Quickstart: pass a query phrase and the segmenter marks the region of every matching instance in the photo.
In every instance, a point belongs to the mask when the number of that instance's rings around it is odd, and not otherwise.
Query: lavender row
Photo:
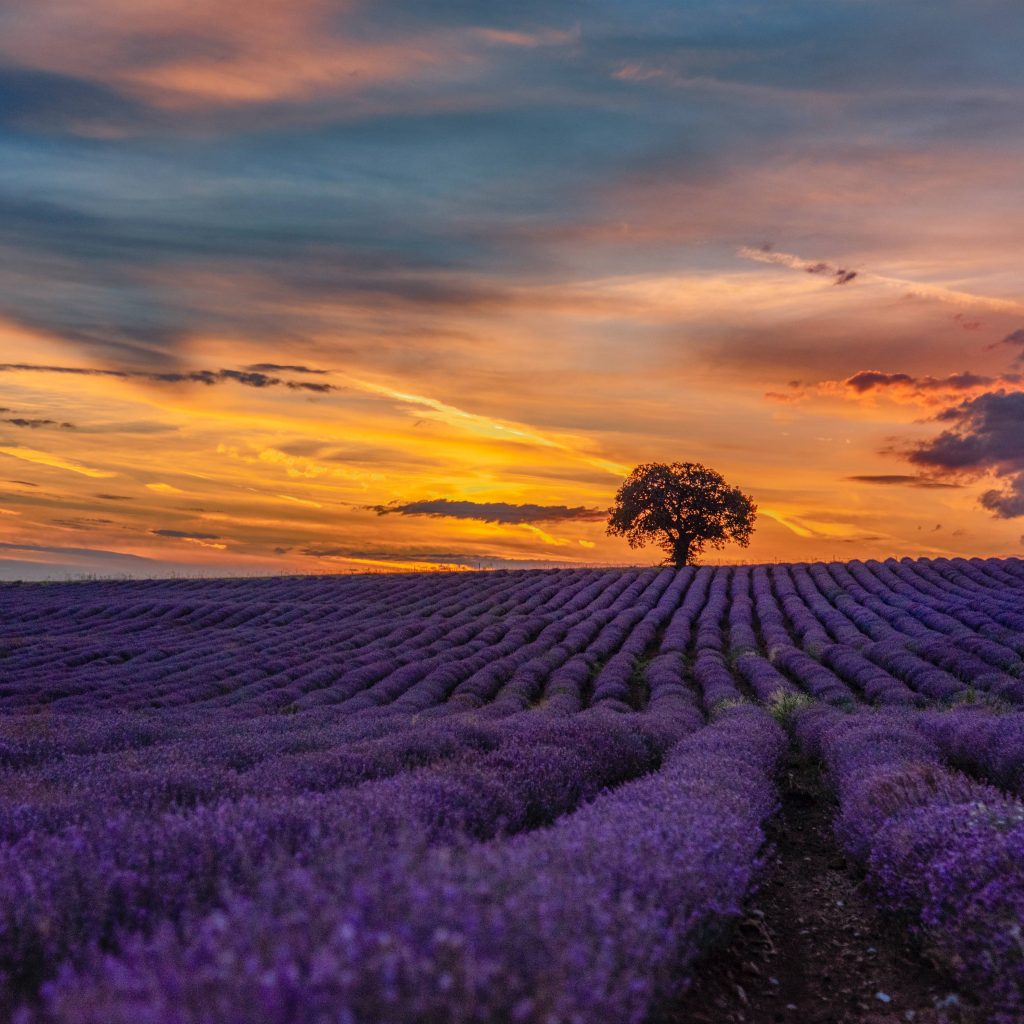
[[[442,646],[451,647],[451,633],[462,643],[489,626],[505,626],[510,608],[527,617],[557,603],[560,592],[577,590],[586,580],[550,584],[537,591],[537,580],[529,578],[489,598],[486,582],[475,591],[464,586],[453,594],[449,586],[415,614],[394,607],[387,616],[371,616],[367,625],[355,634],[345,628],[345,615],[335,614],[328,623],[318,622],[313,630],[273,627],[250,631],[236,625],[229,629],[188,627],[186,646],[182,646],[182,632],[163,628],[163,620],[143,614],[141,626],[146,632],[133,638],[118,634],[113,641],[90,624],[75,641],[81,649],[61,658],[60,644],[53,641],[53,621],[45,622],[46,643],[17,636],[18,622],[7,623],[4,630],[17,641],[6,648],[2,661],[9,681],[22,677],[28,684],[39,678],[38,668],[45,668],[46,690],[35,694],[35,700],[57,701],[72,707],[76,693],[85,697],[84,705],[94,710],[108,689],[112,698],[138,700],[138,680],[145,679],[152,684],[143,691],[153,704],[170,700],[218,698],[225,691],[215,685],[218,680],[231,680],[228,692],[273,684],[274,676],[287,676],[290,666],[301,667],[312,651],[328,651],[343,674],[373,660],[377,649],[386,651],[392,669]],[[241,643],[253,646],[242,673],[238,656]],[[202,678],[206,687],[189,698],[190,680]],[[321,585],[329,591],[337,585],[329,579]],[[33,690],[22,686],[22,697],[31,697]],[[26,651],[37,651],[36,660],[27,659]],[[304,675],[315,675],[315,664]]]
[[[255,728],[226,740],[220,731],[191,722],[174,740],[64,758],[13,770],[0,769],[4,798],[0,803],[0,842],[11,842],[32,831],[55,831],[65,826],[124,813],[146,816],[252,797],[277,797],[292,794],[325,792],[492,750],[518,735],[513,722],[509,728],[454,719],[414,726],[411,720],[394,718],[360,721],[358,730],[344,720],[334,725],[307,720],[308,729],[283,731]]]
[[[611,786],[656,767],[665,748],[692,728],[692,723],[662,721],[645,731],[642,716],[620,716],[596,709],[567,720],[537,714],[510,719],[501,726],[508,734],[495,750],[467,751],[437,767],[426,767],[348,790],[223,801],[190,811],[144,816],[112,812],[52,833],[34,831],[14,843],[0,845],[0,974],[14,991],[30,991],[63,961],[80,959],[92,946],[110,947],[125,930],[147,929],[218,904],[228,892],[251,891],[295,865],[342,858],[346,850],[381,852],[402,837],[425,843],[463,835],[479,839],[543,825]],[[101,805],[108,795],[101,790],[92,795]]]
[[[934,744],[947,762],[964,771],[988,781],[1019,796],[1024,796],[1024,713],[993,714],[984,706],[960,706],[947,711],[935,712],[927,711],[916,713],[912,720],[916,728]]]
[[[606,795],[549,829],[491,844],[466,848],[398,848],[391,856],[311,865],[282,876],[253,898],[231,900],[224,910],[197,923],[183,940],[170,930],[127,943],[120,957],[92,959],[80,972],[66,971],[50,989],[37,1020],[67,1024],[126,1024],[130,1021],[304,1024],[329,1020],[372,1020],[387,1024],[483,1024],[504,1019],[529,1024],[570,1024],[601,1019],[640,1024],[658,1002],[685,985],[690,966],[736,915],[758,866],[763,822],[777,802],[772,778],[785,742],[779,730],[763,711],[735,709],[677,746],[659,773]]]
[[[1024,908],[1024,878],[1020,872],[1024,849],[1024,803],[943,766],[939,750],[906,717],[862,712],[852,715],[817,709],[797,712],[798,732],[806,751],[822,757],[840,803],[835,833],[848,854],[867,869],[867,881],[881,908],[903,922],[951,972],[959,984],[981,999],[993,1024],[1012,1024],[1024,1015],[1024,950],[1019,941],[1019,924]]]
[[[693,691],[708,712],[722,701],[799,690],[828,703],[920,704],[956,700],[971,689],[994,701],[1024,702],[1024,640],[1007,625],[1008,597],[1024,593],[1024,576],[1013,562],[940,564],[924,560],[913,563],[864,563],[688,569],[681,572],[593,571],[422,577],[249,581],[249,588],[211,583],[210,595],[224,595],[224,608],[190,583],[178,604],[166,598],[175,588],[92,587],[0,588],[0,604],[8,611],[0,644],[0,708],[22,712],[45,706],[63,712],[204,707],[239,719],[334,707],[348,716],[392,708],[396,715],[446,715],[493,705],[488,714],[507,715],[540,703],[567,714],[596,702],[624,711],[642,709],[652,690],[651,677]]]

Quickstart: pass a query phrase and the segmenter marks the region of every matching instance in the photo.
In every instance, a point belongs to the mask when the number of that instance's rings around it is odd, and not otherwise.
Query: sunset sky
[[[751,548],[710,552],[711,560],[752,561],[931,555],[1024,555],[1024,9],[1019,0],[857,0],[646,2],[347,0],[40,0],[0,8],[0,578],[181,572],[297,572],[658,562],[662,553],[604,536],[604,514],[625,474],[639,461],[702,461],[754,496],[761,514]]]

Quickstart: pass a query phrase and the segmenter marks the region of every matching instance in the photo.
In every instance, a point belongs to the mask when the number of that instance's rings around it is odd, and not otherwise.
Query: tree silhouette
[[[607,533],[626,537],[631,548],[643,547],[650,542],[657,543],[667,555],[666,562],[677,567],[693,563],[708,544],[719,549],[731,540],[746,548],[753,531],[757,508],[750,497],[735,487],[730,487],[721,475],[699,463],[649,463],[636,466],[617,492],[615,506],[609,510]]]

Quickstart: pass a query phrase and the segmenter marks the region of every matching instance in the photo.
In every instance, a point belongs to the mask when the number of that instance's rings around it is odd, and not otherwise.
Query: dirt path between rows
[[[650,1024],[958,1024],[981,1024],[982,1018],[921,955],[905,942],[899,929],[879,916],[833,839],[831,825],[834,805],[822,785],[817,767],[792,754],[780,780],[782,807],[767,830],[771,853],[758,889],[729,943],[697,966],[695,984],[681,1000],[652,1019]]]

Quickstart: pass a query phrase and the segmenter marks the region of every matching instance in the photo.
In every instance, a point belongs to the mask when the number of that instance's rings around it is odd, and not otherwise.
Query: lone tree
[[[729,540],[748,547],[757,511],[751,497],[728,485],[721,475],[699,463],[649,463],[636,466],[617,492],[615,506],[609,510],[607,533],[626,537],[631,548],[641,547],[650,542],[657,543],[667,555],[666,562],[677,567],[694,563],[707,544],[720,550]]]

